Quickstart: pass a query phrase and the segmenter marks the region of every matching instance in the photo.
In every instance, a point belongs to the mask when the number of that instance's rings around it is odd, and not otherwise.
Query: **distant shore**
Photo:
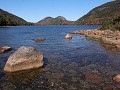
[[[0,26],[0,28],[4,28],[11,27],[16,27],[14,26]]]
[[[71,34],[77,34],[84,35],[90,39],[98,41],[105,47],[108,49],[112,50],[113,51],[120,51],[120,31],[116,31],[106,30],[100,30],[94,29],[96,30],[79,30],[71,32]]]

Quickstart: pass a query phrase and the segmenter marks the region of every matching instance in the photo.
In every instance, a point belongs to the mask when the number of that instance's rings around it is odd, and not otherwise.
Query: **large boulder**
[[[72,38],[71,34],[68,34],[64,37],[67,39],[72,39]]]
[[[31,47],[27,46],[29,47],[23,46],[21,47],[11,55],[10,56],[8,59],[8,60],[4,68],[4,71],[9,72],[14,72],[19,71],[32,69],[42,67],[44,62],[43,59],[43,54],[42,53],[37,51],[35,48]]]

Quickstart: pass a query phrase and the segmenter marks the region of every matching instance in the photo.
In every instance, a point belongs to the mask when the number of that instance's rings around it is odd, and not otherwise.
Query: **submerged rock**
[[[67,39],[72,39],[72,38],[71,34],[68,34],[64,37]]]
[[[37,39],[33,39],[38,42],[41,41],[45,41],[47,39],[43,38],[35,38]]]
[[[116,75],[113,79],[114,81],[119,82],[120,82],[120,74],[118,75]]]
[[[4,47],[0,47],[0,53],[3,53],[12,49],[11,47],[7,46],[2,46]]]
[[[29,47],[25,46],[23,46],[21,47],[11,55],[10,56],[8,59],[8,60],[4,68],[4,71],[9,72],[13,72],[25,70],[29,70],[30,69],[42,67],[44,62],[43,60],[43,56],[42,52],[38,52],[35,48],[31,47],[27,46]]]
[[[97,84],[99,84],[105,79],[103,77],[95,73],[90,72],[86,72],[85,75],[86,80],[93,82]]]

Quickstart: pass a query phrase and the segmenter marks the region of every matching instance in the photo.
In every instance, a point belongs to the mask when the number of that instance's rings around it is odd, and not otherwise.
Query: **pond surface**
[[[108,51],[97,42],[89,40],[85,37],[81,35],[72,35],[73,38],[71,40],[67,40],[64,38],[66,34],[75,30],[95,29],[101,27],[98,25],[83,25],[79,26],[22,26],[6,28],[0,28],[0,46],[2,46],[7,45],[12,47],[13,49],[12,51],[2,54],[0,54],[0,90],[104,90],[111,90],[109,89],[113,88],[116,90],[120,88],[120,84],[113,81],[112,79],[114,75],[120,74],[120,52],[116,52]],[[4,73],[3,69],[6,62],[9,56],[21,46],[31,46],[35,47],[39,51],[43,52],[45,64],[44,67],[36,70],[33,70],[15,73],[12,74],[8,73]],[[42,42],[34,42],[36,41],[32,40],[36,38],[46,38],[46,40]]]

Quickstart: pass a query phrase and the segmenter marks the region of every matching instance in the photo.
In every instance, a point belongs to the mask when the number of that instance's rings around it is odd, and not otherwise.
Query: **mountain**
[[[30,23],[29,23],[23,19],[8,12],[1,9],[0,10],[0,26],[11,26],[24,25],[30,25]]]
[[[34,24],[36,25],[71,25],[75,24],[75,21],[69,21],[64,18],[65,17],[59,16],[55,18],[49,17],[47,17],[43,19],[42,20],[37,22],[37,23]]]
[[[109,30],[107,29],[114,31],[118,31],[116,30],[120,31],[120,17],[116,18],[115,18],[108,20],[105,24],[104,23],[100,29],[103,30]]]
[[[35,24],[37,25],[52,25],[53,24],[54,18],[50,17],[47,17],[45,18],[40,21]]]
[[[108,20],[112,18],[116,18],[120,16],[120,0],[116,0],[109,2],[97,7],[93,9],[87,14],[85,15],[81,18],[77,20],[76,24],[79,24],[77,25],[82,24],[103,24],[107,22],[108,22]]]

